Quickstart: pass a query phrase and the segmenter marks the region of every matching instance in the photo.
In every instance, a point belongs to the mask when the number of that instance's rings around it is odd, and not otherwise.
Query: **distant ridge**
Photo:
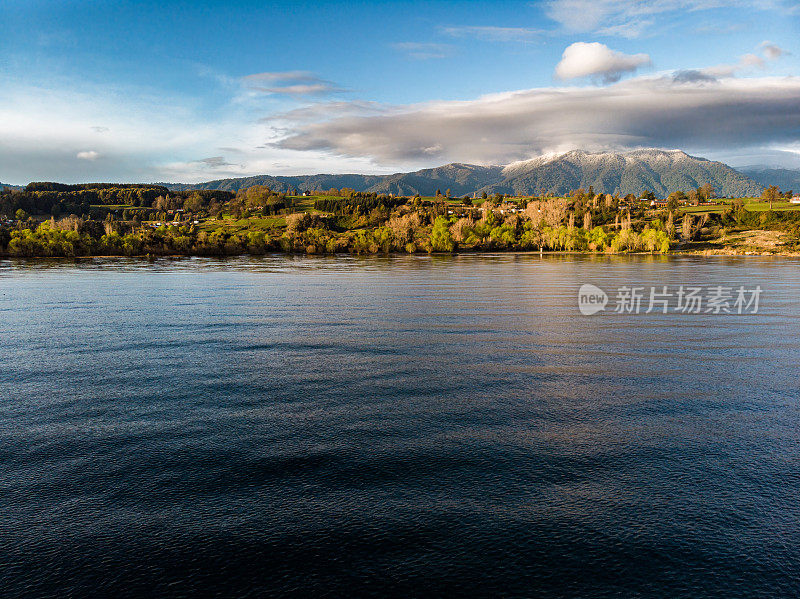
[[[0,183],[0,191],[4,188],[14,189],[15,190],[19,190],[24,188],[23,186],[11,185],[13,184]]]
[[[484,166],[456,163],[412,172],[387,175],[325,174],[290,176],[272,176],[266,175],[217,180],[195,184],[159,183],[172,190],[207,189],[234,191],[256,185],[265,185],[276,191],[303,190],[317,190],[349,188],[360,191],[402,195],[430,195],[449,189],[454,196],[501,193],[518,195],[565,194],[575,189],[593,187],[595,191],[617,195],[638,194],[647,190],[662,198],[672,191],[689,191],[710,182],[720,196],[758,196],[767,183],[756,180],[723,163],[689,155],[679,150],[644,149],[625,152],[607,152],[595,153],[579,150],[543,156],[502,166]]]
[[[772,167],[744,167],[739,170],[758,183],[764,186],[776,185],[784,191],[788,191],[792,190],[796,193],[800,193],[800,169],[773,168]]]

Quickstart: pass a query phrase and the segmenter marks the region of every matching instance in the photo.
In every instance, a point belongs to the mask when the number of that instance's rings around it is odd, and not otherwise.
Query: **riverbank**
[[[736,232],[709,239],[679,244],[669,253],[704,255],[753,255],[768,256],[772,255],[794,257],[800,256],[800,250],[797,246],[797,241],[789,233],[782,231],[756,229]]]
[[[10,257],[135,256],[230,256],[274,253],[320,255],[352,254],[497,252],[542,251],[602,254],[651,253],[685,253],[739,255],[799,254],[800,250],[800,212],[791,210],[755,211],[742,204],[720,204],[721,211],[699,214],[678,208],[661,210],[627,199],[580,195],[565,198],[500,198],[482,201],[480,207],[440,199],[402,198],[376,196],[320,197],[315,200],[280,197],[281,204],[247,207],[246,195],[208,206],[190,216],[184,209],[170,209],[173,214],[151,209],[96,206],[82,216],[55,217],[27,216],[21,209],[17,219],[0,222],[0,255]],[[159,197],[154,204],[159,207],[176,205],[172,199]]]

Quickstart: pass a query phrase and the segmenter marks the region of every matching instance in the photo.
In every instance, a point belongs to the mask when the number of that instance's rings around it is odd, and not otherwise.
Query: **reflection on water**
[[[503,255],[450,257],[201,259],[0,262],[0,584],[5,596],[168,595],[428,595],[783,597],[800,594],[800,411],[798,407],[800,262],[784,259]],[[583,282],[611,290],[623,285],[762,285],[761,309],[757,315],[578,314],[576,292]]]

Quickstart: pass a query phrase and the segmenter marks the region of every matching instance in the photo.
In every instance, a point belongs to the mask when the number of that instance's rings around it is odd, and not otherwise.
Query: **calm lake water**
[[[266,596],[797,597],[800,585],[800,262],[788,259],[734,258],[586,257],[501,255],[456,257],[200,259],[166,261],[0,262],[0,593],[3,597]],[[576,290],[587,282],[611,292],[623,285],[761,285],[759,314],[729,315],[668,313],[579,315]]]

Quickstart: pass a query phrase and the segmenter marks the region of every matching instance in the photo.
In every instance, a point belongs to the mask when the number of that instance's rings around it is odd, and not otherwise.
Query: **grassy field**
[[[338,196],[319,195],[315,196],[310,196],[306,197],[300,196],[291,196],[295,203],[294,207],[292,208],[294,212],[307,212],[311,214],[320,214],[322,212],[314,208],[314,204],[317,200],[330,199],[338,200],[343,198]]]
[[[286,222],[284,218],[280,216],[270,216],[264,217],[256,216],[248,218],[236,219],[227,216],[222,220],[212,219],[208,219],[197,225],[198,229],[210,232],[221,229],[229,233],[234,233],[243,231],[264,230],[269,230],[286,226]]]
[[[685,206],[680,209],[681,212],[695,214],[721,212],[730,206],[734,200],[728,199],[723,200],[719,200],[720,203],[714,206]],[[759,199],[753,198],[742,198],[745,205],[745,209],[751,212],[761,212],[770,210],[770,204]],[[787,201],[777,201],[772,203],[772,210],[779,211],[795,211],[800,210],[800,204],[792,204]]]
[[[124,204],[113,205],[101,204],[98,205],[94,204],[89,206],[92,208],[102,208],[114,210],[122,209],[133,210],[146,210],[150,208],[137,207],[132,205]]]
[[[791,211],[800,210],[800,204],[792,204],[789,202],[773,202],[772,209],[778,211],[784,211],[788,210]],[[770,208],[769,202],[754,202],[746,205],[746,207],[749,211],[754,212],[768,211]]]

